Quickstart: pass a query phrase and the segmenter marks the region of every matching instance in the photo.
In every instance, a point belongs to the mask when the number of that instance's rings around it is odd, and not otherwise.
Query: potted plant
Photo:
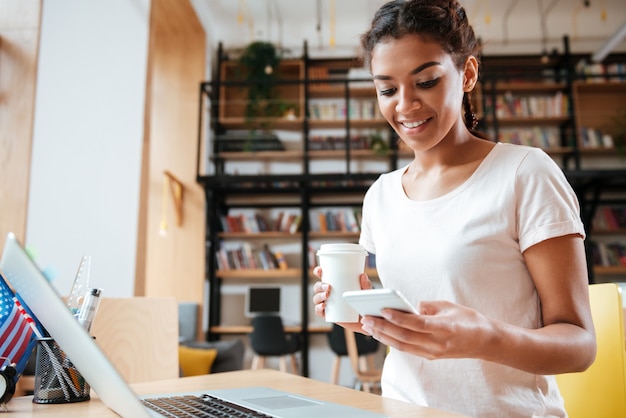
[[[256,41],[248,45],[243,51],[239,59],[240,66],[241,66],[248,94],[245,115],[248,121],[261,117],[278,117],[283,115],[289,108],[275,96],[275,82],[277,79],[277,70],[282,58],[280,50],[272,43],[260,41]]]

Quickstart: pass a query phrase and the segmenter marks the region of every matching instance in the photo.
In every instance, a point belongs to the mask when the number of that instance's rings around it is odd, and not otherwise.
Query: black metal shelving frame
[[[309,353],[310,333],[306,325],[309,321],[309,298],[308,291],[310,280],[307,250],[309,246],[310,209],[319,206],[329,206],[328,202],[321,204],[313,201],[316,196],[336,196],[337,200],[331,205],[344,206],[354,206],[354,196],[362,197],[371,183],[378,177],[380,173],[361,173],[351,172],[350,133],[352,129],[350,118],[346,117],[344,128],[346,133],[345,173],[311,174],[309,167],[309,146],[310,120],[305,108],[301,127],[303,138],[303,163],[302,174],[274,175],[226,175],[214,148],[214,174],[206,175],[202,173],[204,143],[207,129],[215,133],[223,133],[226,129],[220,124],[218,107],[221,85],[245,85],[243,82],[221,82],[221,63],[226,57],[220,43],[218,50],[216,70],[213,82],[204,82],[200,85],[198,134],[197,181],[204,189],[206,201],[206,278],[209,284],[208,319],[209,331],[206,339],[215,340],[220,338],[220,334],[211,332],[211,327],[220,324],[221,295],[222,280],[216,274],[217,267],[215,253],[219,245],[218,232],[221,228],[219,217],[233,207],[285,207],[291,205],[300,209],[302,215],[301,236],[301,320],[302,326],[301,337],[303,342],[301,375],[309,376]],[[603,194],[608,191],[626,192],[626,169],[580,170],[580,157],[578,149],[574,145],[572,152],[564,156],[564,173],[578,194],[580,201],[583,221],[590,236],[592,220],[598,205],[608,203]],[[570,102],[568,107],[572,110],[571,86],[575,76],[573,60],[569,52],[568,40],[564,38],[566,55],[552,58],[556,77],[564,76]],[[261,204],[256,201],[247,206],[245,202],[230,206],[227,200],[228,196],[249,197],[270,195],[293,196],[292,203]],[[308,56],[306,41],[303,50],[304,76],[302,80],[276,81],[277,84],[294,83],[304,83],[304,102],[306,107],[310,99],[308,87],[318,81],[309,79],[309,66],[312,61]],[[396,169],[401,156],[392,133],[388,155],[389,170]],[[364,80],[346,79],[330,79],[322,82],[343,85],[346,105],[350,102],[350,83]],[[482,83],[493,83],[492,88],[503,74],[481,70]],[[577,132],[573,117],[565,123],[567,128]],[[594,283],[593,268],[589,265],[590,283]],[[569,170],[567,161],[574,158],[574,168]],[[206,114],[211,116],[210,127],[207,121]],[[497,127],[498,122],[494,113],[493,122]],[[493,87],[489,94],[496,94]],[[618,203],[626,204],[626,198]],[[567,139],[562,136],[563,145]],[[484,120],[479,127],[484,127]],[[495,95],[493,101],[495,107]]]

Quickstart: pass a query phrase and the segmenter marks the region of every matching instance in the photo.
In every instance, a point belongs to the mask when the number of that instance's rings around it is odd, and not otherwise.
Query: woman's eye
[[[389,88],[387,89],[383,89],[379,90],[379,95],[381,96],[385,96],[392,95],[395,91],[397,89],[393,88]]]
[[[433,87],[438,83],[440,79],[438,78],[436,78],[428,81],[417,83],[417,86],[421,88],[429,88]]]

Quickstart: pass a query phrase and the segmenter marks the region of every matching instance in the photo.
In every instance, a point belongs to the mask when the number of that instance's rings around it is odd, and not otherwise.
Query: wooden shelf
[[[311,150],[307,152],[310,159],[347,159],[347,154],[346,150]],[[357,150],[350,150],[350,157],[353,159],[374,159],[389,158],[392,151],[377,152],[369,149],[359,149]]]
[[[246,86],[245,69],[241,67],[237,61],[226,61],[220,63],[221,76],[219,112],[219,122],[226,127],[247,129],[256,128],[262,128],[266,125],[270,125],[275,129],[300,129],[303,120],[304,110],[304,84],[298,81],[304,79],[304,60],[283,60],[275,71],[276,80],[272,87],[273,91],[272,100],[280,100],[280,103],[294,110],[296,118],[292,120],[281,117],[256,119],[252,122],[245,119],[248,100],[248,90]]]
[[[525,92],[529,93],[561,91],[566,89],[567,85],[565,83],[545,82],[538,81],[540,82],[496,82],[495,86],[495,90],[499,92],[505,92],[509,91],[514,92]],[[492,91],[491,84],[488,83],[483,86],[483,94],[487,94],[487,92]]]
[[[626,266],[594,266],[593,269],[594,269],[594,273],[598,275],[626,275]]]
[[[547,154],[552,155],[560,155],[573,153],[575,151],[573,147],[553,147],[551,148],[543,148],[543,149]]]
[[[218,334],[250,334],[252,331],[252,325],[234,325],[232,326],[214,326],[210,327],[210,332]],[[327,324],[321,325],[316,324],[314,325],[309,325],[308,331],[312,333],[325,333],[330,332],[332,328],[331,324],[325,325]],[[290,326],[288,325],[283,327],[287,333],[298,333],[302,331],[302,326]]]
[[[310,98],[340,98],[345,97],[345,87],[340,84],[321,86],[316,86],[315,84],[311,84],[309,88],[309,94]],[[372,82],[371,87],[359,86],[360,87],[349,86],[350,98],[362,98],[367,97],[376,98],[376,92]]]
[[[338,129],[346,127],[346,120],[344,119],[331,120],[317,119],[309,119],[309,127],[312,129]],[[372,119],[363,119],[359,120],[355,119],[351,119],[349,122],[351,128],[380,128],[388,126],[387,121],[382,118],[374,118]]]
[[[226,280],[246,279],[253,280],[272,280],[299,279],[301,276],[301,269],[297,268],[290,268],[286,269],[274,269],[270,270],[254,269],[224,270],[218,270],[216,273],[216,277]]]
[[[592,156],[609,156],[613,155],[615,156],[626,157],[626,150],[620,150],[616,148],[600,148],[582,147],[579,152],[583,155]]]
[[[245,151],[241,152],[220,152],[218,158],[225,160],[236,161],[282,160],[284,161],[293,160],[301,160],[303,157],[303,152],[299,151],[260,151],[250,152]],[[214,161],[217,157],[213,157]]]
[[[284,118],[256,118],[249,120],[243,117],[219,117],[219,123],[229,129],[269,129],[292,130],[297,131],[302,129],[303,119],[301,118],[292,119]]]
[[[545,117],[523,117],[504,117],[498,118],[498,123],[503,126],[509,127],[510,126],[524,126],[547,125],[556,125],[566,123],[570,120],[569,116]],[[489,123],[493,123],[493,117],[486,117],[485,120]]]
[[[309,234],[309,238],[314,239],[327,239],[331,240],[335,239],[335,240],[339,238],[349,240],[358,240],[359,236],[360,236],[360,232],[338,231],[329,231],[325,232],[317,231],[310,231]]]
[[[224,239],[240,240],[241,239],[284,239],[300,239],[302,235],[301,231],[293,233],[277,231],[267,231],[265,232],[254,233],[242,232],[219,232],[217,237]]]
[[[614,229],[594,229],[592,232],[593,235],[626,235],[626,228],[618,228]]]
[[[578,80],[574,82],[574,88],[581,92],[588,92],[592,94],[598,93],[609,92],[613,92],[617,90],[626,90],[626,81],[619,81],[615,80],[607,81],[584,81]]]
[[[581,135],[581,128],[592,129],[597,129],[606,132],[612,124],[611,118],[616,117],[624,113],[623,106],[626,101],[626,82],[596,82],[574,81],[573,86],[574,113],[578,130],[576,133],[580,151],[591,156],[592,152],[597,154],[604,153],[610,154],[618,152],[603,148],[586,148]]]

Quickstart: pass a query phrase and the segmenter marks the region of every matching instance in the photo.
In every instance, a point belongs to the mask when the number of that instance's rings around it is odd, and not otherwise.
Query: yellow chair
[[[585,372],[557,375],[556,379],[565,403],[565,407],[570,418],[607,417],[626,417],[626,373],[625,350],[624,315],[620,288],[615,283],[591,284],[589,290],[592,316],[596,332],[597,344],[597,354],[595,362]]]

